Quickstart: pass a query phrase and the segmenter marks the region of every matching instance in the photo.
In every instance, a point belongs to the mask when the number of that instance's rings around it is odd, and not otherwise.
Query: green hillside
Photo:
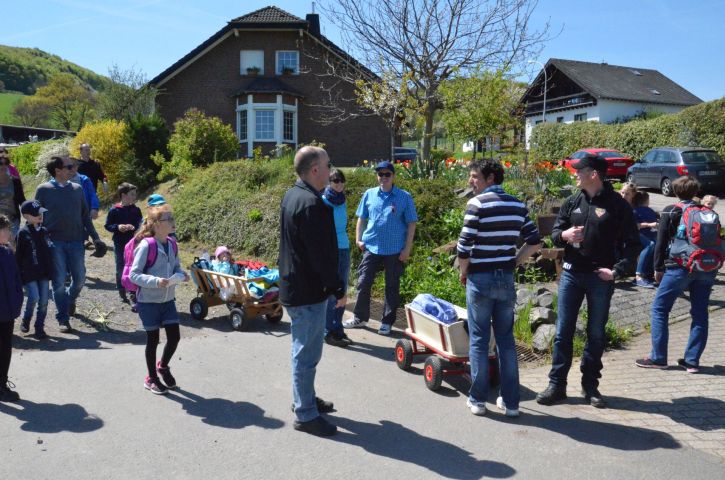
[[[102,90],[107,80],[104,76],[65,60],[60,57],[35,48],[25,48],[0,45],[0,80],[4,85],[4,90],[33,95],[38,87],[45,85],[52,76],[58,73],[69,73],[75,76],[95,90]]]
[[[0,124],[10,124],[15,123],[11,112],[13,107],[24,95],[17,93],[2,92],[4,93],[0,93]]]

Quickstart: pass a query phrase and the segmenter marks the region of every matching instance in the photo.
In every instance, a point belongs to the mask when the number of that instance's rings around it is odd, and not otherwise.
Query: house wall
[[[598,121],[601,123],[610,123],[622,117],[630,117],[642,111],[655,111],[667,113],[676,113],[687,107],[680,106],[646,103],[628,102],[608,100],[599,100],[597,105],[576,109],[561,111],[547,112],[546,117],[546,123],[556,123],[558,117],[563,117],[563,123],[573,123],[576,114],[587,113],[587,121]],[[526,116],[525,131],[526,148],[528,149],[532,130],[536,123],[542,120],[542,115]]]
[[[297,143],[309,143],[313,141],[324,143],[333,163],[342,166],[359,165],[364,159],[373,160],[390,157],[389,131],[383,120],[374,116],[361,117],[327,125],[315,121],[326,113],[318,106],[324,102],[325,94],[320,88],[321,81],[331,81],[320,76],[326,71],[325,65],[320,59],[327,50],[319,47],[315,41],[305,34],[301,37],[298,31],[241,31],[238,36],[231,35],[161,86],[161,92],[157,99],[158,112],[170,126],[190,108],[197,108],[209,115],[217,116],[236,131],[236,100],[233,95],[244,87],[252,77],[240,72],[240,50],[264,50],[264,76],[275,75],[276,50],[298,50],[301,74],[297,75],[283,75],[278,77],[291,88],[303,94],[303,98],[299,99],[297,118]],[[353,98],[352,86],[341,91],[344,98]],[[246,155],[246,141],[240,153]],[[266,151],[268,144],[261,144]]]

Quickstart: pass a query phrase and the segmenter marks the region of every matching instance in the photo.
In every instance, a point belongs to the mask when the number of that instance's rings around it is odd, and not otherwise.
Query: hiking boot
[[[338,347],[345,348],[350,344],[342,338],[342,334],[338,332],[331,332],[326,335],[324,339],[327,344]]]
[[[333,402],[325,401],[319,397],[315,397],[316,405],[318,413],[330,413],[334,411],[334,406]],[[292,412],[294,412],[294,404],[292,404],[291,407]]]
[[[125,290],[119,290],[119,296],[122,303],[129,303],[129,301],[126,293]]]
[[[0,385],[0,402],[15,402],[20,400],[19,394],[11,389],[16,387],[11,381],[6,381],[5,383]]]
[[[343,327],[346,328],[362,328],[366,326],[368,322],[366,321],[361,320],[357,318],[353,317],[354,318],[344,321],[343,322]]]
[[[378,334],[386,336],[390,335],[392,330],[392,326],[388,324],[381,324],[378,330]]]
[[[295,420],[293,427],[296,430],[304,432],[312,435],[324,437],[335,435],[337,431],[337,427],[329,422],[321,416],[319,416],[314,419],[306,422],[302,422]]]
[[[519,417],[520,415],[519,409],[511,409],[507,408],[503,399],[500,395],[497,399],[496,404],[499,409],[503,411],[506,417],[510,417],[512,418]]]
[[[470,401],[472,400],[468,399],[467,400],[467,407],[470,409],[471,413],[477,416],[484,416],[486,413],[486,408],[485,403],[475,403]]]
[[[72,332],[72,328],[69,323],[70,322],[59,323],[59,332],[62,333],[68,333]]]
[[[677,363],[680,367],[684,368],[687,372],[692,374],[697,373],[699,373],[699,367],[695,365],[689,363],[684,360],[686,359],[678,359]]]
[[[34,337],[39,340],[41,340],[47,338],[48,336],[47,334],[42,327],[40,328],[36,328],[34,333]]]
[[[21,333],[28,333],[30,328],[30,319],[28,318],[23,318],[21,322],[20,329]]]
[[[176,381],[172,374],[171,375],[170,367],[161,367],[161,361],[158,361],[156,367],[157,372],[161,377],[164,384],[168,389],[172,389],[177,386]]]
[[[76,302],[74,301],[69,303],[68,314],[70,316],[74,316],[76,312]]]
[[[144,388],[150,391],[154,394],[161,395],[167,394],[168,390],[166,386],[162,384],[158,377],[154,378],[147,376],[144,383]]]
[[[596,408],[606,408],[606,403],[601,394],[596,387],[586,387],[582,386],[582,394],[586,400],[590,402],[590,405]]]
[[[648,357],[643,358],[635,360],[635,365],[638,367],[652,369],[667,369],[668,366],[665,362],[664,364],[655,362]]]
[[[566,391],[566,387],[558,387],[554,385],[550,384],[545,390],[537,394],[536,399],[537,403],[543,405],[552,405],[563,400],[567,399]]]

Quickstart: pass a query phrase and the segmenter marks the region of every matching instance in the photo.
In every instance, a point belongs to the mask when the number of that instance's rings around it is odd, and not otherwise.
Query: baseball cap
[[[394,166],[391,162],[387,161],[381,161],[376,165],[375,169],[376,171],[385,169],[390,171],[394,173]]]
[[[603,158],[597,155],[592,154],[588,154],[583,157],[577,162],[571,164],[572,168],[579,170],[579,169],[590,168],[597,171],[606,173],[608,166],[607,161]]]
[[[153,194],[151,195],[150,195],[147,201],[147,206],[158,206],[166,204],[166,202],[163,196],[159,194]]]
[[[42,207],[40,203],[36,200],[27,200],[21,204],[20,210],[21,214],[28,214],[32,216],[37,216],[43,213],[48,211],[47,209]]]

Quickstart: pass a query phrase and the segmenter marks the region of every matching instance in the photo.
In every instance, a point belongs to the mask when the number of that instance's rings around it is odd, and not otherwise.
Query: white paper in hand
[[[168,280],[170,285],[176,285],[182,283],[185,279],[185,278],[184,274],[180,273],[175,273],[175,274],[171,276]]]

